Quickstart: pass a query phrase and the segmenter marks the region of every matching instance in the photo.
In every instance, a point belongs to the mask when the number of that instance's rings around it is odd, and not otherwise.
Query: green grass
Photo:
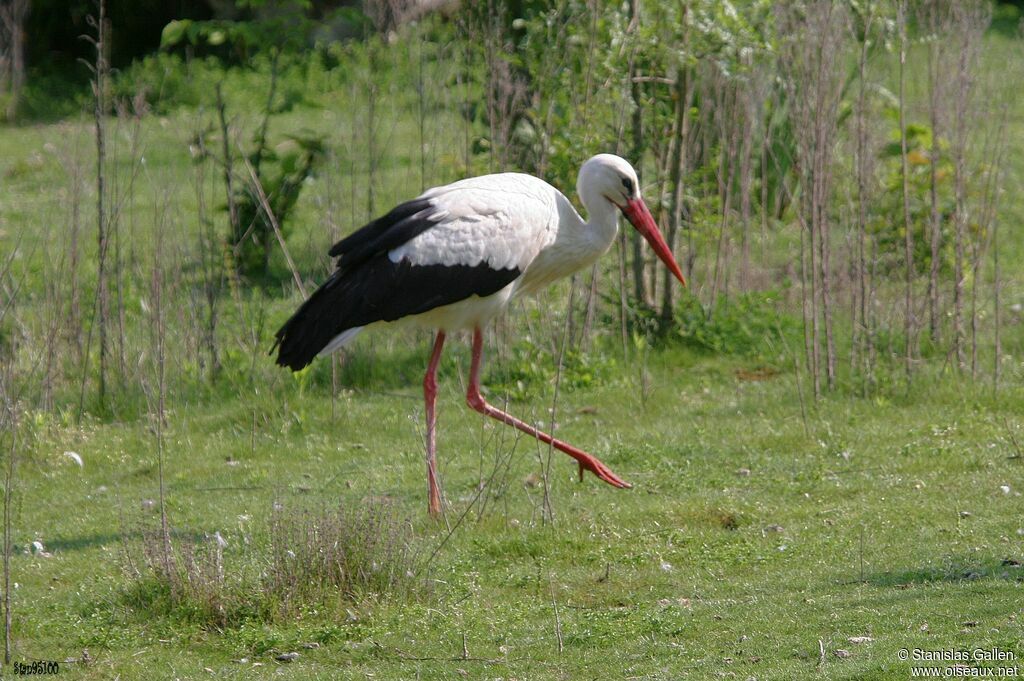
[[[618,492],[588,476],[581,485],[569,460],[555,452],[550,483],[555,523],[540,523],[539,489],[528,485],[546,452],[467,411],[450,369],[442,382],[440,451],[451,524],[466,509],[496,457],[511,456],[511,464],[483,494],[490,500],[481,517],[472,510],[431,561],[430,586],[411,596],[368,595],[341,608],[268,623],[255,619],[217,631],[184,617],[130,608],[122,539],[134,546],[133,528],[156,525],[155,511],[140,506],[157,495],[154,440],[144,423],[63,425],[40,418],[32,456],[21,467],[15,528],[18,549],[39,538],[54,556],[15,555],[15,659],[69,659],[88,647],[94,663],[67,669],[74,678],[198,678],[206,675],[275,676],[277,652],[300,651],[289,672],[308,678],[448,678],[462,668],[473,678],[705,678],[732,672],[745,678],[907,678],[908,665],[897,660],[898,648],[1002,648],[1020,653],[1023,570],[1001,562],[1023,558],[1021,464],[1008,435],[1021,436],[1019,387],[993,400],[986,392],[953,383],[929,385],[929,398],[899,403],[832,397],[813,409],[805,427],[788,373],[763,382],[741,382],[733,374],[747,364],[676,352],[652,354],[653,393],[643,406],[626,371],[597,386],[564,393],[558,405],[559,435],[592,451],[637,487]],[[228,540],[224,561],[253,560],[242,538],[260,528],[275,502],[292,509],[387,496],[412,520],[417,543],[427,556],[448,535],[442,524],[425,518],[424,474],[417,425],[422,411],[415,381],[391,394],[357,391],[340,397],[334,419],[324,391],[300,392],[286,380],[269,395],[262,385],[236,401],[173,410],[167,442],[167,498],[173,527],[200,537],[218,532]],[[511,409],[536,416],[548,402],[536,400]],[[83,469],[62,455],[65,449],[82,454]],[[819,668],[818,640],[827,651]],[[471,660],[461,660],[464,636]]]

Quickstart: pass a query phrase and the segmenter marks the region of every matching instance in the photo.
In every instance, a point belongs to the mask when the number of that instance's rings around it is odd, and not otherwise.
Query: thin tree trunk
[[[636,80],[636,56],[637,50],[634,45],[629,64],[630,94],[633,108],[631,115],[631,144],[630,159],[636,170],[639,184],[643,186],[642,175],[642,159],[644,147],[642,96],[641,83]],[[635,304],[639,307],[649,307],[650,301],[645,283],[644,272],[645,267],[643,238],[638,232],[630,229],[630,238],[632,245],[632,270]],[[635,36],[639,33],[641,17],[641,0],[630,0],[630,32]]]
[[[899,60],[898,122],[900,131],[902,203],[905,238],[904,248],[905,268],[905,370],[908,390],[912,380],[913,366],[913,336],[914,330],[913,285],[913,233],[910,213],[906,126],[905,121],[905,71],[907,47],[906,26],[906,0],[900,0],[897,17],[900,43]]]
[[[670,186],[670,203],[666,238],[670,249],[674,252],[681,220],[683,207],[683,186],[682,181],[686,156],[685,149],[685,141],[688,136],[688,120],[687,114],[689,95],[689,86],[688,69],[681,64],[676,78],[674,95],[675,113],[674,132],[670,154],[669,182]],[[661,318],[663,325],[669,324],[673,317],[674,288],[671,273],[665,267],[663,279]]]
[[[964,298],[965,258],[965,235],[967,216],[966,193],[966,151],[965,146],[967,122],[961,108],[962,104],[958,104],[956,115],[956,141],[953,148],[954,160],[955,206],[954,211],[954,275],[953,298],[953,348],[958,368],[963,369],[965,365],[963,315]]]
[[[484,31],[485,39],[485,61],[487,70],[486,99],[487,120],[489,132],[489,146],[488,150],[489,166],[489,173],[497,172],[500,165],[495,156],[498,145],[497,119],[498,119],[496,62],[497,58],[495,54],[499,48],[495,47],[498,20],[494,6],[493,0],[487,0],[486,26]]]
[[[165,377],[165,353],[166,325],[164,309],[164,273],[162,265],[163,257],[163,236],[158,236],[156,242],[156,250],[154,254],[152,280],[153,313],[155,317],[155,357],[157,373],[156,418],[155,429],[158,463],[158,486],[164,569],[169,572],[171,556],[171,540],[166,505],[164,460],[165,448],[164,438],[166,386]]]
[[[807,199],[809,205],[807,229],[809,233],[809,254],[810,282],[811,287],[810,296],[810,302],[812,346],[812,364],[814,383],[814,395],[817,400],[821,394],[821,316],[819,312],[820,296],[820,233],[816,223],[814,197]],[[812,178],[810,191],[806,190],[809,195],[814,193],[814,182]]]
[[[75,159],[74,170],[71,180],[72,185],[69,200],[71,204],[71,217],[69,241],[70,258],[68,272],[68,277],[70,289],[69,298],[68,319],[66,328],[69,339],[73,344],[76,352],[76,359],[81,363],[83,356],[81,301],[81,284],[79,274],[79,266],[81,257],[80,248],[80,235],[82,230],[81,217],[82,180],[81,175],[81,167]]]
[[[757,116],[756,93],[751,91],[752,86],[749,82],[742,85],[742,107],[743,123],[739,162],[739,174],[741,234],[741,258],[740,289],[745,293],[751,289],[751,231],[750,226],[752,210],[752,195],[754,178],[753,161],[753,149]]]
[[[6,36],[0,36],[8,41],[6,52],[8,73],[0,75],[0,85],[5,75],[10,94],[6,115],[7,120],[11,121],[16,118],[21,93],[26,81],[25,51],[26,45],[25,23],[28,17],[30,6],[30,0],[8,0],[0,8],[0,17]]]
[[[654,169],[655,173],[654,184],[656,188],[654,194],[659,197],[664,197],[669,190],[667,168],[672,136],[672,129],[650,136],[650,151],[654,159]],[[644,267],[644,274],[646,285],[646,289],[652,302],[659,299],[658,295],[657,276],[660,268],[654,267]],[[655,215],[657,223],[661,225],[667,224],[668,207],[665,201],[659,199]],[[686,278],[690,279],[690,271],[685,261],[682,265]],[[688,235],[692,236],[692,230],[688,230]]]
[[[255,139],[255,146],[254,155],[251,163],[258,177],[261,169],[261,165],[267,146],[267,135],[269,128],[269,123],[273,110],[273,104],[276,94],[279,64],[281,53],[280,49],[274,48],[272,52],[270,75],[270,80],[262,123]]]
[[[821,144],[818,153],[820,162],[817,182],[818,186],[815,213],[818,224],[820,256],[819,260],[821,271],[821,298],[826,348],[826,375],[828,388],[834,391],[836,380],[836,350],[833,329],[833,311],[830,222],[827,213],[828,192],[826,175],[830,172],[828,168],[830,163],[831,145]]]
[[[367,205],[366,220],[372,220],[376,215],[376,190],[378,161],[376,144],[377,130],[377,102],[378,90],[375,78],[377,59],[377,47],[371,44],[369,52],[370,65],[371,71],[367,80],[367,111],[366,134],[368,169],[367,188]]]
[[[993,314],[994,336],[993,381],[993,392],[998,393],[1001,374],[1002,343],[1001,310],[1001,263],[999,257],[998,229],[1000,220],[997,209],[998,199],[1001,193],[1001,173],[1003,166],[1001,162],[996,165],[996,176],[991,188],[992,205],[991,216],[991,240],[993,267]],[[1008,99],[1002,107],[1000,127],[995,144],[1001,151],[1005,149],[1006,126],[1010,104]]]
[[[761,176],[760,235],[760,265],[762,270],[767,269],[767,237],[769,218],[769,196],[767,175],[768,171],[769,149],[771,142],[771,136],[770,125],[766,122],[765,138],[760,160],[761,170]]]
[[[230,142],[230,130],[226,115],[226,105],[222,93],[222,83],[218,82],[215,87],[217,113],[221,132],[223,169],[227,205],[232,239],[236,240],[241,236],[233,182],[233,161]]]
[[[101,407],[106,404],[107,380],[107,368],[109,349],[108,329],[109,319],[109,297],[107,267],[107,258],[109,246],[107,211],[104,203],[106,194],[105,177],[106,156],[105,139],[106,94],[108,67],[106,56],[107,46],[106,0],[99,0],[99,16],[95,23],[97,32],[94,88],[94,112],[97,165],[96,189],[97,195],[97,242],[98,246],[97,283],[97,299],[99,354],[98,394]]]
[[[866,373],[872,387],[875,383],[874,368],[876,363],[877,353],[877,331],[878,327],[877,308],[875,304],[877,300],[877,276],[879,261],[879,249],[878,240],[872,236],[869,242],[871,249],[870,269],[868,275],[868,316],[866,322],[867,329],[866,344],[867,355]]]
[[[836,10],[830,2],[826,8],[821,29],[823,33],[822,51],[818,66],[817,103],[816,110],[820,113],[813,118],[816,129],[814,186],[815,190],[812,196],[815,205],[812,214],[817,223],[821,287],[821,300],[826,350],[826,375],[828,388],[834,391],[836,382],[836,353],[833,324],[832,275],[830,221],[828,213],[828,206],[831,190],[831,162],[837,119],[838,100],[842,94],[833,95],[832,78],[827,69],[835,69],[844,56],[841,51],[841,39],[838,33],[843,28],[835,26],[832,14]]]
[[[801,224],[800,233],[800,269],[801,291],[801,306],[803,321],[803,328],[805,357],[812,380],[815,399],[820,396],[820,378],[817,367],[817,339],[813,332],[813,327],[816,316],[813,307],[813,288],[808,278],[809,273],[813,278],[813,271],[808,262],[808,239],[810,231],[805,224]]]
[[[930,44],[928,64],[929,84],[929,104],[932,141],[929,153],[929,181],[931,258],[928,291],[929,319],[929,331],[932,342],[938,344],[940,340],[939,270],[941,241],[941,224],[938,200],[938,163],[940,152],[939,140],[940,136],[940,108],[945,101],[941,90],[946,74],[939,75],[942,39],[933,39]]]
[[[427,145],[425,132],[426,112],[426,95],[424,71],[424,61],[423,48],[427,41],[423,26],[417,28],[418,43],[417,74],[416,88],[417,92],[417,116],[419,143],[420,191],[425,191],[427,187],[427,174],[426,169]]]
[[[978,346],[977,342],[978,322],[978,277],[980,273],[980,255],[979,259],[974,262],[972,270],[973,274],[971,284],[971,310],[970,325],[971,347],[971,379],[976,381],[978,368]]]
[[[207,212],[207,200],[205,191],[206,177],[206,163],[197,163],[195,167],[194,183],[197,203],[197,215],[199,226],[199,246],[202,270],[204,301],[206,305],[206,318],[203,327],[203,339],[207,356],[207,375],[211,382],[215,382],[220,370],[219,356],[217,342],[218,309],[221,289],[223,285],[222,249],[218,247],[221,242],[217,237],[213,221],[209,219]],[[196,135],[202,144],[204,140],[203,135]],[[233,205],[229,204],[229,216]],[[201,369],[202,360],[197,357]]]
[[[719,290],[725,287],[727,279],[728,248],[729,242],[729,217],[733,199],[732,190],[735,183],[736,167],[736,122],[738,110],[735,92],[724,75],[718,74],[714,77],[717,94],[714,117],[718,119],[719,162],[715,164],[721,208],[719,219],[719,233],[707,313],[709,321],[716,306]],[[730,101],[730,89],[733,95]]]
[[[463,124],[462,147],[463,162],[465,175],[470,175],[472,170],[472,122],[470,117],[472,109],[468,72],[469,73],[471,60],[470,41],[467,40],[462,53],[463,61],[462,65],[456,72],[456,83],[463,97],[462,102],[463,115],[461,116]]]
[[[869,323],[869,304],[873,303],[868,296],[868,278],[865,243],[869,237],[867,224],[868,190],[870,176],[866,105],[867,77],[867,58],[875,7],[873,3],[869,8],[858,66],[859,84],[856,117],[856,152],[855,156],[857,189],[857,241],[856,288],[859,307],[854,308],[853,338],[851,358],[860,350],[863,369],[862,384],[862,395],[866,396],[872,381],[869,358],[871,354],[872,335]]]
[[[993,392],[997,393],[999,389],[1002,350],[1001,327],[1001,276],[998,239],[998,218],[993,220],[992,233],[993,246],[992,250],[993,266],[993,298],[994,348],[993,371]]]

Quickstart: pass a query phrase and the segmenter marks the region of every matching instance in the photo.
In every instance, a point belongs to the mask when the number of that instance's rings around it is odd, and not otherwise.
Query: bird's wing
[[[415,199],[405,202],[336,243],[329,251],[329,255],[338,257],[338,269],[353,270],[377,255],[387,252],[394,263],[406,260],[415,265],[475,266],[484,263],[495,269],[526,268],[539,251],[554,240],[558,224],[557,191],[544,181],[514,172],[471,178],[429,190]]]
[[[554,240],[559,222],[553,188],[530,176],[502,175],[471,179],[431,190],[419,198],[401,205],[338,243],[330,252],[339,257],[338,268],[277,333],[279,346],[278,363],[296,369],[306,365],[334,339],[347,330],[379,321],[392,321],[477,296],[489,297],[517,279],[545,245]]]
[[[389,251],[389,258],[396,263],[406,260],[414,265],[476,266],[485,265],[495,270],[512,269],[525,270],[541,250],[556,239],[559,216],[555,190],[545,182],[527,175],[506,173],[473,178],[428,191],[421,198],[431,202],[434,224]]]
[[[518,269],[493,269],[487,266],[412,265],[407,259],[397,263],[391,261],[385,253],[370,258],[354,270],[337,270],[312,294],[277,332],[278,364],[297,370],[307,365],[336,340],[340,343],[345,332],[380,321],[394,321],[465,300],[473,296],[485,297],[498,292],[521,276]]]

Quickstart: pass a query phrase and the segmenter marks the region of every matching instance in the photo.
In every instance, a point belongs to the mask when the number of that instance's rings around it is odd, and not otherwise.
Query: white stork
[[[637,176],[630,164],[616,155],[602,154],[590,158],[580,169],[576,190],[591,219],[585,222],[562,193],[541,179],[518,173],[502,173],[470,178],[430,189],[417,198],[400,205],[335,244],[328,253],[338,257],[337,269],[277,332],[278,364],[296,371],[343,346],[366,327],[406,320],[438,331],[423,384],[426,410],[426,457],[430,514],[440,513],[441,497],[436,468],[435,429],[436,372],[447,332],[473,329],[472,357],[467,402],[472,409],[517,428],[578,460],[581,475],[585,468],[616,488],[630,486],[594,457],[490,405],[480,393],[481,329],[516,297],[536,291],[558,279],[590,265],[612,245],[617,232],[617,209],[621,211],[681,283],[687,282],[640,195]]]

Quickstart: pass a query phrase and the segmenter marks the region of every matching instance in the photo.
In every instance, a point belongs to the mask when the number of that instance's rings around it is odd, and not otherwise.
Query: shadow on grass
[[[47,550],[54,552],[64,552],[79,551],[107,545],[121,544],[125,541],[133,541],[142,539],[146,533],[142,529],[124,532],[98,532],[74,537],[49,539],[45,542]],[[186,531],[171,530],[172,539],[180,539],[194,541],[200,541],[209,534],[197,531],[184,532]]]
[[[875,586],[905,588],[912,586],[941,583],[968,582],[989,579],[1024,582],[1024,561],[1019,558],[958,560],[950,558],[941,566],[932,566],[880,572],[865,576],[864,582]]]

